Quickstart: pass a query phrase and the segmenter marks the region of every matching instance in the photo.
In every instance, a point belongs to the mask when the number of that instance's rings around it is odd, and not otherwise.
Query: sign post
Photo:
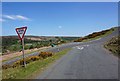
[[[23,58],[23,64],[25,68],[26,66],[25,60],[24,49],[24,36],[27,29],[27,27],[23,27],[19,28],[16,28],[16,31],[20,40],[21,40],[23,49],[22,48]]]
[[[22,42],[23,50],[22,48],[23,56],[23,62],[25,68],[26,66],[25,60],[24,49],[24,39],[23,37]]]

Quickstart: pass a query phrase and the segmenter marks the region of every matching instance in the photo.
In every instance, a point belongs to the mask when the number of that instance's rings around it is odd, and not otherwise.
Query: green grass
[[[98,39],[106,36],[112,33],[114,31],[112,30],[111,30],[106,33],[107,34],[102,35],[89,39],[84,40],[81,42],[86,42]]]
[[[63,56],[64,55],[69,51],[72,49],[70,48],[68,48],[64,50],[54,54],[52,57],[47,57],[49,58],[41,60],[33,62],[32,62],[26,66],[26,68],[21,67],[15,68],[11,68],[4,70],[1,71],[3,72],[2,77],[4,79],[20,79],[31,78],[34,74],[39,73],[44,69],[47,68],[45,67],[52,63],[56,60]]]

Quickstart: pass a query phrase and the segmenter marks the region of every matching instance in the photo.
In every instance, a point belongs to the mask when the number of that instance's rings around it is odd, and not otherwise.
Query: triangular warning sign
[[[16,31],[20,40],[22,40],[24,37],[24,35],[26,31],[27,27],[22,27],[20,28],[16,28]]]

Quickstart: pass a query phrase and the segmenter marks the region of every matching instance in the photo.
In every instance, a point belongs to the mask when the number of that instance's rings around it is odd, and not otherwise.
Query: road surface
[[[118,35],[118,31],[116,31],[114,32],[108,36],[104,37],[100,39],[84,43],[80,43],[72,47],[71,46],[72,50],[70,51],[64,56],[58,60],[53,64],[48,67],[47,68],[46,70],[36,76],[35,79],[118,79],[118,58],[114,56],[108,51],[103,47],[104,42],[105,42],[110,39],[114,36]]]

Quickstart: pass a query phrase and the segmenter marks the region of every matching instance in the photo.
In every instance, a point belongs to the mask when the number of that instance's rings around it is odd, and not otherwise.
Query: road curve
[[[57,48],[60,48],[58,49],[62,50],[66,48],[71,48],[73,49],[64,56],[58,60],[53,64],[51,65],[44,71],[34,78],[37,79],[117,79],[118,77],[118,58],[109,53],[106,49],[104,49],[102,45],[108,40],[112,38],[114,36],[118,35],[118,29],[116,29],[113,33],[108,36],[104,37],[100,39],[94,40],[89,42],[73,43],[64,44],[57,47],[54,47],[46,50],[46,51],[57,52]],[[3,62],[3,64],[11,64],[16,61],[20,59],[21,58],[15,58],[6,62]],[[35,52],[35,53],[28,55],[25,57],[33,55],[38,55],[38,52]]]
[[[36,75],[35,79],[118,79],[118,58],[114,56],[108,51],[103,47],[104,42],[105,42],[110,39],[114,36],[118,35],[118,29],[116,29],[113,33],[108,36],[104,37],[100,39],[84,43],[78,43],[78,44],[71,47],[73,49],[70,51],[64,56],[58,60],[53,64],[48,67],[47,68],[46,70],[41,73],[37,76]]]

